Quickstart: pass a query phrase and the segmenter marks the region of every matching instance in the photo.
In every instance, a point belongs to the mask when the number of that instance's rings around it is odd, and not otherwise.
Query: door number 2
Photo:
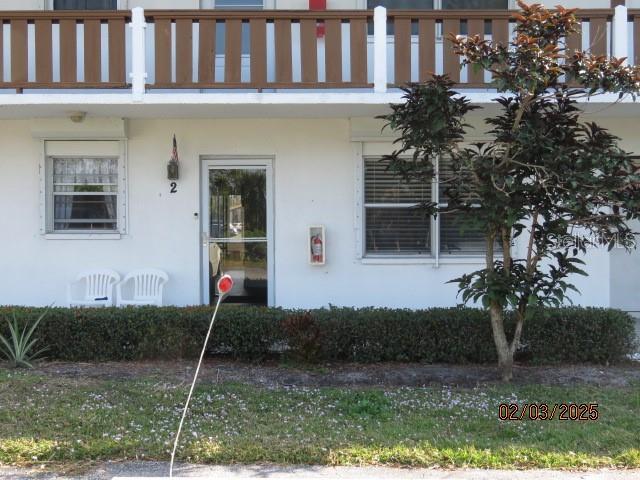
[[[171,182],[170,185],[170,193],[177,193],[177,183],[175,182]]]

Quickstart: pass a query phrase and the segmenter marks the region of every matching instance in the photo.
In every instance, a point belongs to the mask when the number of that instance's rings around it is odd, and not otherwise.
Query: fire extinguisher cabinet
[[[310,265],[324,265],[326,260],[326,244],[325,229],[323,225],[313,225],[309,227],[308,243],[309,261]]]

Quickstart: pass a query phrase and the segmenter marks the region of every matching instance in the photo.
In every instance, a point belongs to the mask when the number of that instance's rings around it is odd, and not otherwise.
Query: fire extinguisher
[[[318,263],[322,262],[322,257],[323,243],[319,235],[312,236],[311,247],[312,257],[313,261]]]

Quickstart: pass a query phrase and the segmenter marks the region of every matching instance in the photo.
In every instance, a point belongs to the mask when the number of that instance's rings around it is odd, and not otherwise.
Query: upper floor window
[[[117,10],[117,0],[54,0],[53,6],[54,10]]]
[[[435,8],[435,0],[367,0],[367,8],[372,9],[378,6],[382,6],[389,9],[411,9],[413,10],[426,9],[430,10]]]
[[[509,0],[442,0],[442,9],[509,9]]]
[[[390,9],[408,9],[421,10],[444,9],[448,10],[457,9],[509,9],[509,0],[367,0],[367,7],[371,9],[379,6],[383,6]]]
[[[222,9],[263,9],[264,0],[215,0],[215,8]]]

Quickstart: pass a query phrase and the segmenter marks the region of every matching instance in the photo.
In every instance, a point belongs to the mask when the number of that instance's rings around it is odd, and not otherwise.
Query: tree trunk
[[[498,364],[502,380],[505,382],[511,382],[513,375],[513,354],[506,336],[504,325],[504,313],[502,308],[496,304],[492,304],[490,308],[490,316],[494,341],[498,355]]]

